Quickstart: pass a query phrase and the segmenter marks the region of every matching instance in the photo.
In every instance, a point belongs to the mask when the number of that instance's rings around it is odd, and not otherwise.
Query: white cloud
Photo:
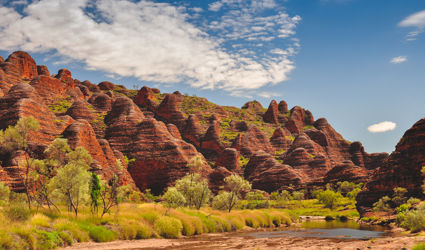
[[[217,23],[233,31],[222,36],[209,36],[208,30],[189,21],[191,17],[185,8],[180,8],[169,4],[146,1],[135,2],[128,0],[100,0],[96,1],[82,0],[39,0],[26,6],[22,15],[13,9],[0,6],[0,50],[10,50],[20,49],[32,52],[54,52],[62,56],[86,63],[88,69],[99,70],[120,76],[133,76],[145,81],[168,83],[184,82],[194,87],[226,90],[255,89],[271,84],[275,84],[288,80],[288,75],[295,67],[290,55],[289,48],[286,54],[252,56],[248,53],[241,54],[236,50],[228,51],[223,43],[237,36],[243,39],[252,38],[251,27],[279,27],[281,35],[285,34],[292,35],[299,20],[299,16],[291,17],[283,11],[273,16],[257,16],[248,11],[233,8],[233,10],[242,15],[236,22],[243,20],[251,25],[240,32],[235,31],[240,27],[239,23],[232,22],[230,18],[224,18],[224,23]],[[259,0],[253,2],[263,2],[263,8],[270,8],[275,1]],[[223,4],[242,4],[242,0],[222,0]],[[87,6],[96,11],[87,13]],[[256,20],[250,22],[245,15]],[[226,12],[229,17],[233,15]]]
[[[409,42],[410,41],[416,40],[416,37],[424,31],[425,27],[425,10],[414,13],[401,21],[398,25],[401,27],[411,27],[415,28],[415,30],[411,32],[409,32],[406,38]]]
[[[379,122],[381,123],[374,124],[368,127],[368,131],[372,133],[380,133],[394,130],[396,127],[396,123],[389,121],[385,121],[383,122]]]
[[[265,92],[261,92],[257,94],[257,96],[262,97],[268,99],[273,97],[277,97],[282,96],[278,93],[271,92],[263,91]]]
[[[406,56],[399,56],[392,58],[390,61],[390,63],[395,64],[400,64],[406,62],[408,60]]]

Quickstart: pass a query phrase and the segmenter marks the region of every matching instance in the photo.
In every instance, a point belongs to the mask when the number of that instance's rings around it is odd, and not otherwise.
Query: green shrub
[[[378,201],[373,204],[373,210],[376,211],[390,211],[391,209],[389,205],[389,201],[392,200],[387,196],[381,197]]]
[[[63,242],[70,246],[73,245],[74,241],[74,240],[71,234],[67,232],[61,231],[59,232],[58,233]]]
[[[410,205],[411,206],[418,204],[422,201],[421,200],[417,198],[412,197],[408,199],[406,203]]]
[[[147,212],[143,212],[145,213],[141,214],[141,217],[147,221],[151,224],[153,225],[155,222],[160,216],[158,212],[153,211],[149,211]]]
[[[294,200],[303,200],[304,198],[304,192],[300,191],[294,191],[293,193],[292,191],[292,196]]]
[[[408,229],[414,232],[418,231],[423,230],[425,229],[425,203],[421,204],[421,206],[420,204],[416,210],[411,210],[404,213],[404,217],[401,218],[401,222],[400,224],[403,228]]]
[[[45,227],[49,227],[50,225],[50,221],[49,217],[46,216],[42,214],[35,214],[31,219],[31,224],[35,226]]]
[[[420,243],[416,245],[411,249],[414,250],[425,250],[425,243]]]
[[[167,216],[163,216],[161,217],[155,221],[154,228],[159,234],[160,235],[166,238],[178,238],[180,235],[183,227],[180,221],[174,218]]]
[[[96,242],[107,242],[115,240],[115,234],[113,231],[109,230],[102,226],[89,226],[87,227],[86,227],[89,234],[90,238]]]
[[[43,231],[36,230],[35,232],[37,233],[37,248],[40,249],[54,249],[63,245],[63,243],[62,239],[59,235],[58,232],[54,231],[51,232]]]
[[[0,205],[4,205],[7,204],[7,203],[9,199],[10,194],[10,190],[8,186],[3,183],[0,183]]]
[[[26,227],[17,227],[12,230],[16,235],[18,235],[21,240],[19,244],[22,248],[35,249],[37,246],[37,238],[35,234],[34,233],[33,228],[32,228],[28,226]]]
[[[19,203],[12,203],[12,204],[5,208],[4,213],[6,217],[13,221],[25,221],[29,219],[31,214],[30,210],[29,210],[25,204]]]
[[[70,221],[67,219],[56,219],[53,224],[53,228],[59,232],[66,232],[71,234],[73,239],[74,239],[79,242],[84,242],[89,240],[89,233],[81,229],[77,223]]]
[[[342,198],[341,194],[333,191],[331,190],[326,190],[318,194],[317,195],[317,199],[318,199],[320,203],[324,204],[326,208],[334,209],[339,200]]]

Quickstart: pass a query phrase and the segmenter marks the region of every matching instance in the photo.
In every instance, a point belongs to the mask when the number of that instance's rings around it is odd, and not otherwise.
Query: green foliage
[[[296,191],[292,192],[292,198],[296,200],[303,200],[305,196],[304,192],[300,191]]]
[[[163,196],[163,198],[167,207],[174,208],[182,206],[186,203],[186,200],[183,194],[178,191],[177,188],[173,187],[170,187],[165,193]]]
[[[74,211],[75,215],[78,215],[78,211],[80,204],[84,202],[88,197],[90,176],[88,169],[91,162],[91,157],[85,149],[81,147],[77,147],[74,152],[72,151],[67,154],[68,162],[66,165],[58,169],[56,175],[50,180],[49,185],[57,199],[66,203],[70,210]]]
[[[247,193],[245,197],[246,200],[254,201],[265,200],[266,198],[264,196],[263,192],[262,192],[258,190],[254,191],[256,192],[252,192],[252,191]]]
[[[337,191],[342,194],[342,195],[347,197],[350,192],[350,196],[357,195],[358,191],[357,190],[359,190],[360,191],[363,185],[363,183],[356,184],[351,182],[346,181],[342,182],[337,182]],[[357,192],[353,192],[356,189],[358,189],[355,191]],[[353,193],[351,193],[352,191]]]
[[[52,105],[49,106],[50,111],[51,111],[58,114],[59,113],[65,113],[72,105],[72,101],[70,97],[65,97],[67,98],[57,98]]]
[[[129,167],[130,164],[135,162],[137,160],[134,158],[129,159],[127,156],[124,156],[124,160],[127,166],[128,165]]]
[[[0,206],[3,205],[7,204],[8,200],[9,202],[10,191],[9,187],[3,183],[0,183]]]
[[[314,128],[314,126],[310,125],[305,126],[303,127],[303,131],[306,131]]]
[[[406,211],[401,219],[401,223],[400,224],[403,228],[408,229],[415,232],[416,231],[425,230],[425,203],[423,203],[418,206],[416,210],[414,210]]]
[[[98,209],[100,202],[99,203],[101,188],[100,179],[98,175],[95,173],[91,173],[90,190],[90,204],[92,212],[97,214],[98,213]]]
[[[225,209],[229,212],[235,207],[240,197],[242,191],[249,191],[251,188],[251,184],[238,175],[230,175],[224,179],[226,190],[228,190],[231,192],[223,192],[216,196],[213,200],[213,207],[219,209]]]
[[[373,210],[376,211],[390,211],[391,209],[389,203],[392,200],[387,196],[381,197],[378,201],[373,204]]]
[[[399,206],[407,201],[408,198],[405,196],[407,192],[407,188],[397,187],[393,189],[393,193],[392,202],[397,206]]]
[[[88,226],[86,228],[89,233],[90,238],[96,242],[107,242],[115,240],[116,237],[114,232],[105,228],[106,227],[100,226]]]
[[[216,195],[213,199],[212,203],[212,207],[219,210],[227,210],[230,212],[237,203],[239,199],[237,197],[234,193],[230,192],[221,192],[220,194]]]
[[[283,201],[281,200],[286,201],[292,199],[292,197],[289,191],[287,190],[282,190],[279,196],[278,195],[278,200]]]
[[[339,200],[342,196],[340,193],[332,191],[333,190],[326,190],[318,194],[317,195],[317,199],[318,199],[320,203],[324,204],[326,208],[334,209],[337,204]]]
[[[411,206],[413,206],[420,203],[421,201],[421,200],[417,198],[412,197],[408,199],[406,203]]]
[[[154,228],[159,234],[160,235],[166,238],[178,238],[180,235],[183,228],[181,222],[177,219],[167,216],[161,216],[160,218],[155,221]]]
[[[411,249],[414,250],[425,250],[425,243],[420,243],[416,245]]]
[[[242,155],[241,154],[239,159],[240,167],[244,167],[248,164],[250,159],[245,157]]]
[[[202,178],[200,174],[194,173],[190,173],[184,177],[176,182],[175,186],[178,191],[184,196],[186,202],[186,206],[191,207],[195,207],[199,209],[208,201],[211,195],[211,192],[208,187],[208,181]]]
[[[21,203],[12,203],[10,204],[6,208],[5,207],[3,212],[8,219],[15,221],[25,221],[29,219],[31,214],[30,210],[25,206]]]

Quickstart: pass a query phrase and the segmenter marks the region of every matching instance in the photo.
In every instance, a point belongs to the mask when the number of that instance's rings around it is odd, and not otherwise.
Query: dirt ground
[[[386,237],[377,239],[365,240],[343,240],[327,239],[305,238],[256,238],[248,237],[235,233],[225,233],[221,234],[212,234],[189,237],[185,237],[178,239],[154,239],[127,241],[117,241],[105,243],[85,243],[77,244],[71,247],[63,248],[67,250],[82,249],[88,249],[92,250],[103,249],[113,250],[118,249],[175,249],[180,250],[199,249],[212,249],[216,250],[221,249],[248,249],[252,250],[261,249],[337,249],[410,249],[418,243],[425,242],[425,236],[404,236]]]

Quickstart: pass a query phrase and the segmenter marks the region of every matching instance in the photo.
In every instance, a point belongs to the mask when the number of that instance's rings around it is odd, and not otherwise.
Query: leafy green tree
[[[30,177],[30,172],[33,167],[34,160],[35,159],[31,158],[32,152],[30,149],[28,142],[31,133],[38,131],[39,127],[39,122],[32,116],[20,118],[15,126],[10,126],[4,131],[0,132],[0,143],[3,149],[9,152],[20,150],[25,151],[25,163],[20,163],[24,168],[24,179],[23,184],[25,188],[25,192],[27,197],[27,203],[29,208],[31,208],[32,195],[31,194],[33,185],[33,181]]]
[[[320,203],[324,204],[326,208],[334,209],[340,198],[342,198],[342,196],[340,193],[332,191],[333,190],[325,190],[317,195],[317,199],[318,199]]]
[[[260,200],[264,200],[267,198],[265,198],[263,193],[261,191],[257,190],[255,192],[251,192],[253,191],[247,193],[245,197],[246,200],[256,201]]]
[[[171,208],[176,208],[182,206],[186,203],[186,200],[183,194],[182,194],[174,187],[169,187],[165,193],[164,192],[163,198],[165,202],[165,206]]]
[[[176,182],[175,186],[178,191],[184,196],[186,201],[186,205],[190,207],[195,207],[199,209],[208,201],[211,195],[211,192],[208,187],[208,181],[200,176],[200,174],[195,173],[193,174],[189,174],[184,177]]]
[[[220,209],[225,209],[229,212],[232,210],[239,200],[241,195],[241,191],[249,191],[251,188],[251,184],[238,175],[230,175],[224,179],[225,183],[226,190],[230,191],[225,191],[214,197],[213,202],[213,207]]]
[[[98,214],[99,202],[101,189],[101,185],[99,176],[95,173],[91,173],[90,188],[90,205],[92,213]]]
[[[280,194],[278,199],[281,200],[287,201],[291,199],[292,197],[289,191],[287,190],[282,190]]]
[[[407,189],[402,187],[397,187],[393,189],[393,193],[392,202],[396,205],[394,206],[399,206],[407,201],[408,197],[406,197]]]
[[[391,200],[391,198],[387,196],[381,197],[378,201],[373,204],[373,210],[376,211],[390,211],[391,209],[389,203]]]
[[[300,191],[294,191],[293,193],[292,191],[292,196],[294,200],[303,200],[305,196],[304,192]]]
[[[4,205],[7,204],[8,200],[9,200],[10,190],[8,186],[3,183],[0,182],[0,205]]]
[[[56,175],[49,181],[49,186],[55,193],[60,200],[65,202],[68,206],[70,211],[73,211],[77,217],[80,204],[87,200],[88,196],[90,179],[90,174],[88,171],[90,165],[92,161],[90,154],[82,147],[77,147],[75,150],[70,152],[66,155],[67,161],[66,165],[58,169]]]

